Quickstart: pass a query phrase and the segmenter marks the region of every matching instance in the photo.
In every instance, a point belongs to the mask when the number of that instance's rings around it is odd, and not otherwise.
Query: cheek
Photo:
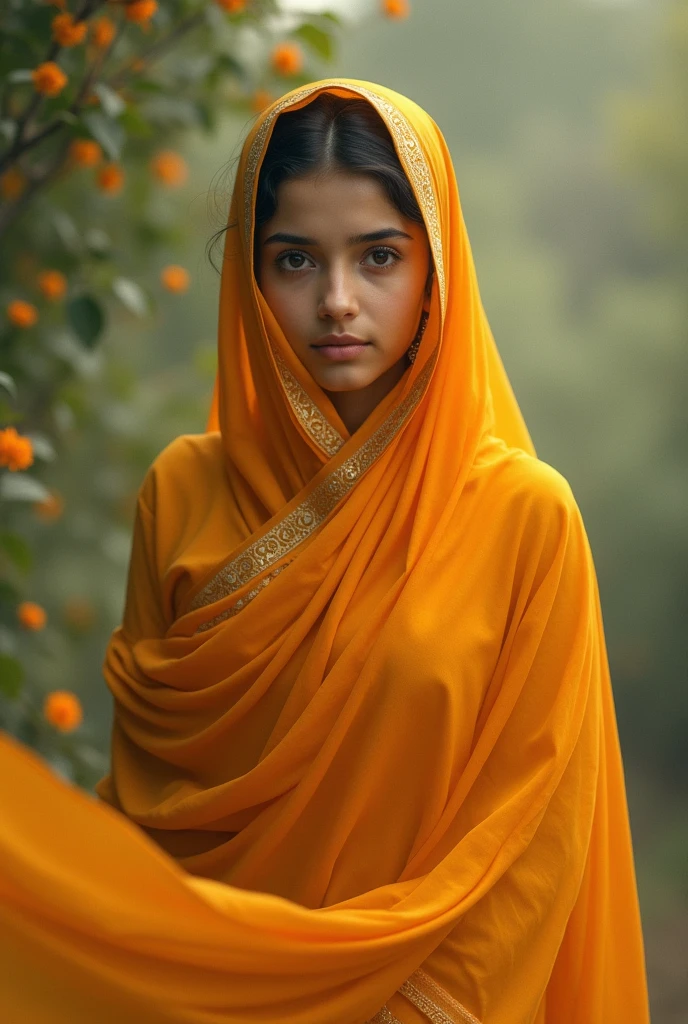
[[[304,288],[295,288],[291,282],[286,282],[270,273],[262,276],[261,290],[265,299],[277,321],[286,333],[289,328],[303,320],[307,314],[310,300]]]
[[[410,317],[416,314],[422,304],[426,275],[415,268],[409,268],[406,272],[391,273],[389,279],[384,282],[384,286],[376,289],[371,296],[371,302],[377,315],[384,318],[385,322],[391,325],[404,325],[408,326]]]

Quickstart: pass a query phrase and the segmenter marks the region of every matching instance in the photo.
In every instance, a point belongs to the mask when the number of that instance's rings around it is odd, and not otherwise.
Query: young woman
[[[101,804],[65,786],[8,740],[0,748],[5,814],[0,828],[0,950],[11,1020],[322,1024],[459,1024],[648,1024],[641,935],[622,770],[594,568],[579,509],[564,478],[535,456],[482,309],[452,166],[441,132],[416,104],[382,87],[334,79],[295,90],[263,113],[244,144],[231,209],[221,279],[218,385],[207,434],[177,438],[156,460],[141,488],[124,617],[108,648],[104,673],[116,701],[111,773],[98,787]]]

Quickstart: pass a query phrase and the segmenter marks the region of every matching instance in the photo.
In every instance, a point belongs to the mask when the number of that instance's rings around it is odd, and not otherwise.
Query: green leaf
[[[7,75],[7,82],[14,84],[25,83],[32,82],[32,69],[16,69]]]
[[[203,128],[208,132],[212,132],[216,128],[218,120],[217,110],[214,104],[210,102],[202,102],[198,101],[196,105],[198,110],[199,120]]]
[[[74,222],[68,214],[61,210],[56,210],[53,215],[52,220],[54,228],[62,244],[67,251],[78,256],[81,252],[81,244],[78,231]]]
[[[153,133],[153,129],[135,106],[129,105],[118,122],[125,132],[127,137],[144,138],[150,137]]]
[[[297,28],[292,34],[303,42],[320,57],[328,61],[332,59],[334,51],[332,38],[328,33],[311,23],[306,23]]]
[[[127,310],[137,316],[141,317],[146,315],[149,310],[149,304],[147,296],[141,287],[135,282],[127,278],[119,277],[112,282],[112,291],[117,297]]]
[[[17,603],[19,599],[19,595],[17,589],[7,580],[0,579],[0,604],[3,603],[10,604],[14,607]],[[5,642],[5,649],[4,653],[7,653],[6,648],[6,638],[2,637]]]
[[[48,489],[37,479],[25,473],[7,471],[0,476],[0,499],[10,501],[23,501],[36,502],[45,500],[49,495]]]
[[[234,74],[242,80],[245,74],[243,65],[235,58],[229,54],[224,53],[219,55],[216,61],[216,69],[226,73]]]
[[[6,118],[1,120],[0,121],[0,131],[8,144],[12,143],[15,137],[16,131],[16,122]]]
[[[34,454],[36,457],[45,461],[53,461],[56,456],[55,450],[50,440],[45,435],[35,432],[30,432],[26,435],[31,441]]]
[[[24,671],[21,664],[17,659],[5,654],[0,654],[0,690],[8,699],[16,699],[20,694],[24,678]]]
[[[125,132],[121,125],[103,113],[96,111],[84,113],[81,119],[84,125],[94,139],[100,144],[107,155],[111,160],[116,161],[120,159],[122,147],[125,140]]]
[[[3,426],[13,425],[20,422],[22,418],[19,412],[12,407],[9,402],[0,397],[0,420],[3,424]]]
[[[74,332],[86,347],[93,348],[98,340],[104,328],[105,318],[102,308],[92,296],[85,294],[69,300],[67,307],[67,319]]]
[[[15,633],[6,625],[0,624],[0,654],[9,655],[14,655],[17,646]],[[12,603],[16,602],[16,595],[12,596]]]
[[[102,109],[107,116],[111,118],[117,118],[126,108],[126,104],[119,94],[104,83],[98,83],[93,88],[93,90],[99,98],[101,102]]]
[[[99,228],[94,227],[87,229],[84,233],[84,241],[90,253],[100,259],[107,257],[111,250],[112,246],[112,241],[105,231]]]
[[[2,549],[15,566],[23,572],[28,572],[32,564],[32,553],[28,544],[24,538],[17,534],[6,532],[0,533],[0,549]]]
[[[16,400],[17,396],[17,392],[16,385],[12,377],[8,374],[6,372],[0,371],[0,386],[11,395],[12,398]]]

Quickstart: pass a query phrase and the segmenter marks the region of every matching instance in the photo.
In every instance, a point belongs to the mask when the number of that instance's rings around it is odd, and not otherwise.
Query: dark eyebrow
[[[413,240],[412,236],[402,230],[393,228],[386,228],[376,231],[353,236],[346,240],[349,246],[395,238],[404,238]],[[281,243],[316,246],[318,243],[316,239],[289,233],[277,232],[268,237],[263,244]]]
[[[354,245],[370,242],[374,242],[394,238],[405,238],[413,241],[413,237],[407,233],[399,229],[389,228],[385,228],[378,231],[358,235],[352,237],[347,240],[347,244]]]

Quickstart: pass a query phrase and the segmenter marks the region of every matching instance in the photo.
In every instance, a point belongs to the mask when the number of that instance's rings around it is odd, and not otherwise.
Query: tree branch
[[[44,97],[37,94],[29,103],[19,121],[14,141],[4,157],[0,158],[0,171],[14,163],[24,154],[68,125],[58,117],[27,139],[22,137],[26,127]],[[25,209],[37,193],[51,183],[59,173],[67,154],[68,142],[59,151],[57,158],[48,164],[46,171],[35,176],[23,194],[13,203],[8,203],[0,208],[0,237]],[[205,15],[202,9],[182,21],[166,36],[150,46],[139,59],[149,61],[162,55],[181,38],[203,23]],[[122,19],[116,36],[108,49],[99,54],[89,67],[68,112],[75,115],[79,113],[104,62],[114,49],[125,27]],[[127,64],[103,83],[113,89],[122,84],[131,73],[131,64]],[[75,20],[84,20],[107,0],[86,0]],[[61,48],[52,42],[47,59],[51,59]]]
[[[65,140],[54,160],[47,164],[45,171],[34,178],[16,202],[6,204],[0,208],[0,238],[29,204],[38,191],[50,184],[58,175],[65,161],[69,145],[69,140]]]
[[[21,156],[59,128],[64,126],[64,122],[54,121],[29,139],[25,139],[25,132],[32,119],[40,108],[45,98],[41,93],[35,93],[28,102],[22,114],[17,118],[14,138],[7,150],[0,158],[0,172],[18,160]],[[87,20],[107,0],[85,0],[74,18],[75,23]],[[43,62],[53,61],[62,48],[56,41],[52,41]],[[83,85],[70,109],[74,113],[74,105],[83,98]],[[94,64],[98,63],[97,59]]]

